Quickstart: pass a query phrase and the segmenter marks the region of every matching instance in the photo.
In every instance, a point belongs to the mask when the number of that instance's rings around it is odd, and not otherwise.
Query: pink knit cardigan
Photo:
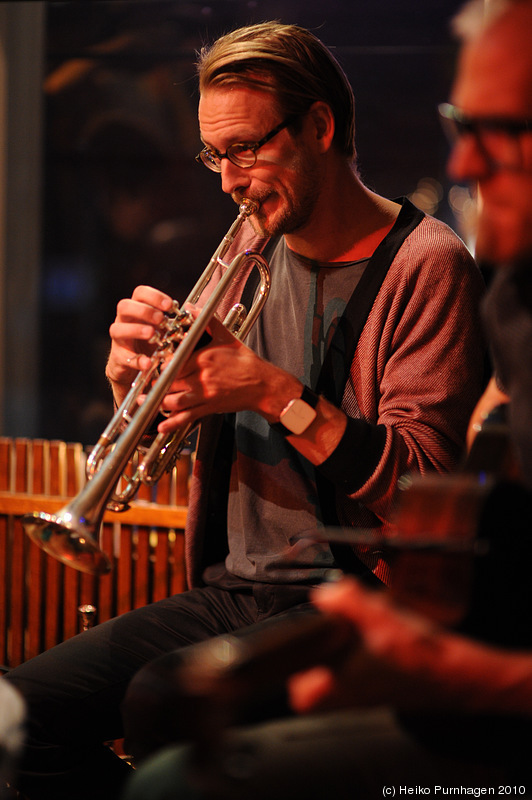
[[[483,283],[479,270],[460,239],[442,222],[426,216],[402,244],[388,271],[360,337],[341,405],[348,415],[386,428],[385,446],[369,480],[346,493],[340,473],[336,490],[336,511],[341,524],[347,526],[388,525],[393,522],[395,510],[400,499],[399,478],[408,473],[446,472],[455,469],[462,455],[468,420],[482,389],[484,366],[484,339],[479,312]],[[213,472],[217,430],[221,421],[210,418],[202,423],[191,486],[185,545],[188,586],[202,585],[201,575],[205,566],[223,553],[223,543],[209,538],[221,536],[211,530],[213,519],[223,528],[224,506],[215,515],[212,508],[213,484],[219,478]],[[259,252],[268,241],[255,236],[249,224],[245,224],[226,259],[245,248]],[[386,566],[381,557],[361,547],[357,555],[382,578],[386,579]],[[251,267],[236,280],[219,313],[220,318],[240,296]],[[352,460],[362,457],[355,446],[352,453]]]

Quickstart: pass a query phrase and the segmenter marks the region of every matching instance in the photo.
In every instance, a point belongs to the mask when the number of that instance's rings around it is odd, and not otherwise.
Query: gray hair
[[[481,34],[509,9],[521,2],[529,2],[529,0],[469,0],[461,10],[456,14],[451,23],[452,31],[462,42],[466,43],[476,38]]]

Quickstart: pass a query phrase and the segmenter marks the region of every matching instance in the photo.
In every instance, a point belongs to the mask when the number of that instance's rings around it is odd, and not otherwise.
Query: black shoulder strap
[[[340,404],[357,343],[388,269],[403,242],[425,216],[406,197],[398,200],[402,206],[394,225],[373,253],[360,280],[350,298],[338,325],[324,360],[318,379],[315,391],[322,394],[336,404]],[[250,307],[259,282],[259,271],[255,269],[250,273],[241,296],[241,301],[246,308]],[[280,240],[280,236],[269,238],[262,250],[262,255],[268,260]]]
[[[402,207],[393,227],[378,246],[370,259],[362,276],[348,302],[325,357],[315,389],[336,405],[340,405],[358,341],[389,267],[406,238],[426,216],[405,198],[402,202]],[[356,575],[370,585],[380,584],[379,580],[358,558],[350,546],[331,542],[330,547],[337,565],[345,572]],[[340,525],[336,507],[336,487],[315,469],[316,483],[323,523],[327,526],[336,527]]]
[[[315,389],[336,405],[340,405],[359,338],[390,265],[404,241],[425,216],[407,199],[403,198],[400,212],[392,228],[376,249],[369,261],[363,274],[348,302],[324,359]],[[316,483],[324,525],[338,526],[339,522],[336,510],[335,487],[316,470]],[[331,548],[337,564],[347,572],[358,574],[369,582],[380,582],[356,556],[351,547],[331,544]],[[257,270],[252,270],[242,293],[241,302],[248,308],[251,303],[257,287],[259,278]],[[272,237],[262,250],[265,257],[271,255],[280,237]]]
[[[392,228],[375,250],[368,263],[362,276],[348,302],[324,359],[315,390],[337,405],[341,402],[352,362],[359,338],[390,265],[407,236],[412,232],[425,215],[404,197],[400,212]]]

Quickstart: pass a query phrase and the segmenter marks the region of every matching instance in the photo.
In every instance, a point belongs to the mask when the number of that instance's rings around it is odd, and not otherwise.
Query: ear
[[[329,105],[322,101],[316,101],[310,108],[308,114],[313,126],[313,130],[319,151],[324,153],[328,151],[332,144],[335,131],[335,122],[333,113]]]

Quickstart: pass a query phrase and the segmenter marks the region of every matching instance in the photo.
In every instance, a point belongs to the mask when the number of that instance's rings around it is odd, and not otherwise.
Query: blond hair
[[[283,116],[304,115],[315,101],[323,101],[329,105],[335,118],[335,146],[352,161],[355,157],[354,132],[354,98],[352,89],[346,76],[340,65],[321,41],[306,29],[274,21],[261,23],[234,30],[221,37],[210,46],[204,46],[198,55],[197,65],[200,93],[209,87],[236,84],[250,86],[273,94]]]

